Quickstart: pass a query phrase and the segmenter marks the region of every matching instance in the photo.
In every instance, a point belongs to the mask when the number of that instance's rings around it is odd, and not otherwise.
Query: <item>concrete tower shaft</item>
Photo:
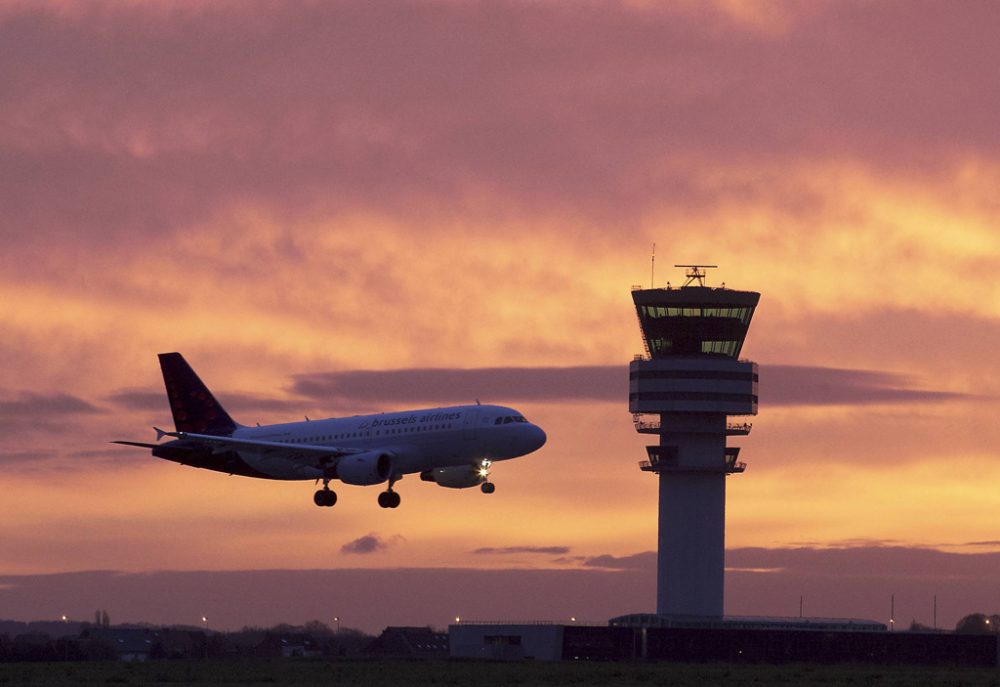
[[[667,615],[722,617],[724,608],[723,589],[725,526],[725,476],[743,471],[746,466],[738,461],[739,448],[727,447],[727,436],[748,435],[751,425],[730,423],[729,416],[756,415],[758,374],[757,363],[738,359],[760,294],[698,285],[672,289],[640,289],[632,291],[646,350],[630,364],[630,406],[638,432],[659,435],[659,443],[647,447],[647,458],[639,467],[659,476],[659,517],[657,613]]]

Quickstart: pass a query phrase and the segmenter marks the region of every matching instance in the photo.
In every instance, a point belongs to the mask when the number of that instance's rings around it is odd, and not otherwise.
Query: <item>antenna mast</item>
[[[655,249],[656,245],[654,241],[652,246],[651,267],[651,278],[650,289],[655,288],[655,278],[654,280],[655,272]]]

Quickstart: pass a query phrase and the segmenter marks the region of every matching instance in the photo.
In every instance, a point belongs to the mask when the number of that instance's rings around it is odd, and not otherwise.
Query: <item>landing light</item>
[[[489,471],[487,468],[483,467],[478,470],[478,475],[483,478],[488,477],[489,473]]]

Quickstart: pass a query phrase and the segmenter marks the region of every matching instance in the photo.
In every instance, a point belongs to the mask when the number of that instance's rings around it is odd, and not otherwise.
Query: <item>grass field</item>
[[[711,664],[703,665],[656,663],[563,663],[447,661],[350,661],[235,659],[198,661],[159,661],[142,664],[101,663],[0,664],[0,685],[208,685],[354,685],[376,687],[409,687],[423,685],[467,687],[492,687],[527,685],[582,687],[590,685],[621,687],[661,685],[673,687],[685,687],[789,685],[907,687],[924,685],[946,687],[1000,685],[1000,670],[985,670],[900,667],[834,666],[759,666]]]

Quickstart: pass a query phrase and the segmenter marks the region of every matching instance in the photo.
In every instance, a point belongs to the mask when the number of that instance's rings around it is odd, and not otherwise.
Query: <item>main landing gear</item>
[[[391,490],[387,490],[378,494],[378,503],[381,508],[396,508],[400,505],[401,499],[400,495],[398,493]]]
[[[399,494],[393,491],[393,486],[398,479],[401,479],[401,476],[394,478],[390,478],[386,491],[379,493],[378,498],[378,503],[381,508],[396,508],[400,505],[401,499]]]
[[[495,489],[495,484],[488,482],[483,482],[481,485],[481,491],[485,494],[490,494],[494,493]]]
[[[333,491],[329,489],[329,479],[323,479],[323,488],[315,492],[314,497],[314,503],[320,507],[333,507],[337,501],[337,494]]]

